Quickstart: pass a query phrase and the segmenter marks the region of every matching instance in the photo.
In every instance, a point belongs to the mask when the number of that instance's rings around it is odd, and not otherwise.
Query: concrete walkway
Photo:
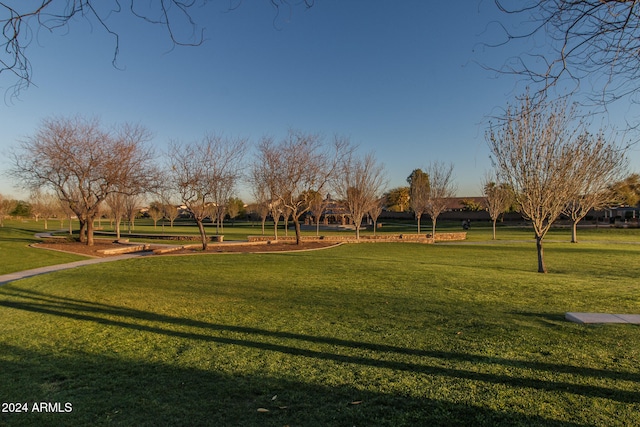
[[[16,280],[58,271],[70,269],[87,265],[116,261],[133,258],[136,258],[150,254],[150,252],[142,252],[140,253],[135,253],[109,257],[99,258],[94,258],[62,264],[48,266],[22,271],[1,275],[0,276],[0,286]]]
[[[640,324],[640,315],[634,314],[618,314],[596,313],[587,313],[569,312],[565,314],[565,319],[576,323],[585,324],[619,323],[626,324]]]

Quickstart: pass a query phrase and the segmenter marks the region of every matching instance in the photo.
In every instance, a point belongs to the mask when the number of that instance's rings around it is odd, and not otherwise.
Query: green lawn
[[[0,287],[0,402],[27,402],[30,410],[35,402],[71,403],[72,413],[0,413],[0,425],[74,425],[351,426],[478,425],[621,426],[640,425],[640,327],[631,325],[577,325],[564,320],[565,311],[640,313],[640,244],[609,243],[613,237],[640,243],[640,232],[627,230],[585,231],[584,242],[572,246],[563,233],[545,245],[549,275],[536,274],[535,244],[505,242],[529,237],[530,231],[499,229],[500,244],[480,242],[491,230],[473,227],[466,245],[374,244],[346,245],[323,251],[283,254],[227,254],[145,258],[90,266],[22,280]]]
[[[76,261],[82,259],[86,259],[85,257],[53,251],[45,251],[28,247],[39,240],[33,237],[36,232],[44,231],[42,222],[36,223],[32,221],[5,221],[5,227],[0,227],[0,274],[5,274],[44,266]]]

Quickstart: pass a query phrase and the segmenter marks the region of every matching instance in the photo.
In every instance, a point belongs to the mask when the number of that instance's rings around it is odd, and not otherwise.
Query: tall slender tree
[[[421,224],[421,216],[426,212],[429,201],[430,191],[430,182],[428,173],[424,172],[420,169],[414,169],[407,179],[409,186],[409,205],[413,211],[417,221],[417,231],[419,235],[421,231],[420,223]]]

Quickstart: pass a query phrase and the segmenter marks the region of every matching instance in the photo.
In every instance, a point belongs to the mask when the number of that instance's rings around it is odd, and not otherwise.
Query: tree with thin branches
[[[241,176],[243,165],[244,156],[247,146],[247,140],[240,138],[231,139],[213,135],[207,135],[201,141],[188,144],[173,142],[169,149],[169,168],[168,175],[169,185],[191,214],[197,225],[200,233],[203,251],[208,248],[208,239],[204,225],[204,220],[211,216],[211,208],[215,203],[226,202],[218,199],[222,194],[227,194],[236,184]]]
[[[606,140],[605,136],[602,131],[597,135],[593,135],[587,132],[579,136],[581,140],[576,147],[576,152],[573,156],[574,175],[576,184],[575,194],[568,202],[563,212],[572,220],[572,243],[577,243],[577,225],[591,210],[599,210],[606,207],[612,203],[614,195],[613,190],[613,184],[620,179],[626,171],[624,167],[625,161],[625,150]]]
[[[315,192],[309,197],[310,203],[310,212],[314,219],[316,227],[316,236],[319,236],[320,222],[322,216],[325,210],[327,204],[327,200],[319,192]]]
[[[513,190],[507,185],[503,183],[498,183],[497,177],[495,175],[487,174],[482,182],[482,187],[485,198],[485,207],[492,221],[492,239],[496,241],[496,225],[498,218],[508,210],[513,203]]]
[[[579,118],[575,106],[569,107],[565,101],[559,100],[546,103],[533,102],[527,94],[520,101],[518,106],[508,106],[503,122],[488,129],[486,137],[499,180],[506,183],[513,189],[516,202],[520,213],[532,223],[535,235],[538,258],[538,272],[546,274],[547,270],[544,260],[543,240],[550,227],[571,201],[584,190],[584,175],[580,167],[590,167],[588,162],[580,163],[581,156],[593,150],[594,139],[584,137],[587,127],[583,118]]]
[[[502,25],[504,39],[496,41],[495,45],[521,46],[522,52],[506,61],[500,72],[524,77],[542,100],[550,88],[567,87],[572,94],[581,91],[594,103],[604,106],[621,98],[631,96],[632,102],[640,87],[640,59],[638,52],[640,45],[640,2],[636,0],[536,0],[524,2],[520,0],[494,0],[498,8],[509,18],[516,17],[519,25],[515,27],[507,24]]]
[[[89,246],[93,245],[93,224],[100,211],[100,206],[110,194],[121,193],[128,195],[137,195],[153,189],[158,185],[158,175],[153,152],[146,144],[151,138],[149,131],[138,125],[124,124],[112,130],[104,130],[97,119],[90,120],[79,117],[72,118],[57,118],[44,120],[36,134],[23,141],[13,155],[14,159],[13,174],[19,178],[26,189],[37,190],[43,187],[48,188],[55,192],[58,198],[64,201],[75,214],[80,222],[80,240],[86,242]]]
[[[331,144],[326,144],[319,135],[312,134],[291,130],[280,143],[276,143],[270,138],[264,138],[258,146],[257,157],[254,163],[254,174],[265,184],[271,201],[274,220],[286,211],[294,223],[297,244],[301,244],[300,218],[310,210],[311,197],[316,192],[321,192],[327,185],[330,179],[336,171],[340,160],[349,154],[352,149],[348,140],[336,137]]]
[[[435,240],[436,234],[436,225],[438,216],[447,209],[449,199],[455,196],[457,190],[457,186],[454,180],[453,170],[454,168],[453,164],[446,165],[446,163],[434,161],[429,164],[426,170],[430,183],[428,201],[425,211],[430,216],[432,223],[432,235]]]
[[[383,165],[377,162],[373,153],[369,153],[362,157],[357,157],[353,154],[342,159],[341,166],[339,172],[336,176],[334,187],[338,196],[344,203],[348,213],[355,227],[356,239],[359,240],[362,221],[367,214],[374,206],[381,196],[386,186],[386,179]]]
[[[0,76],[8,74],[14,76],[17,80],[14,87],[14,94],[18,95],[20,90],[28,88],[32,83],[32,65],[27,54],[28,48],[40,32],[65,34],[76,24],[81,21],[87,21],[91,26],[103,31],[112,38],[114,45],[112,63],[116,68],[119,56],[121,37],[117,29],[124,19],[134,18],[142,26],[148,24],[161,27],[171,43],[176,46],[199,46],[205,42],[205,24],[199,21],[198,17],[203,16],[201,8],[212,2],[191,0],[168,0],[144,2],[130,1],[128,7],[124,7],[120,0],[44,0],[20,1],[0,1]],[[291,9],[301,4],[308,8],[313,6],[314,0],[293,1],[287,0],[268,0],[275,10],[275,16],[287,15],[286,9]],[[240,6],[234,2],[230,2],[230,12]]]
[[[387,202],[386,198],[384,196],[380,197],[372,203],[367,213],[371,219],[373,223],[373,233],[375,237],[377,231],[378,219],[382,213],[385,206]]]

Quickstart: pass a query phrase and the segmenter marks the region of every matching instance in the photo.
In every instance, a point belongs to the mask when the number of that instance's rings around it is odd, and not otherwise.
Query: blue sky
[[[199,47],[173,47],[162,27],[145,23],[126,13],[111,16],[109,21],[121,36],[117,68],[111,65],[116,41],[100,27],[77,18],[66,32],[40,33],[28,49],[35,84],[11,102],[0,104],[0,151],[5,152],[21,138],[33,134],[44,117],[81,115],[100,118],[105,125],[127,122],[140,123],[152,131],[159,154],[171,140],[194,141],[211,132],[256,141],[265,134],[279,139],[290,129],[323,134],[328,139],[337,134],[348,137],[364,152],[373,151],[386,168],[390,187],[403,185],[411,171],[432,161],[453,162],[460,197],[480,194],[480,180],[491,165],[484,137],[488,116],[518,95],[515,79],[485,70],[478,63],[500,67],[511,51],[483,47],[482,43],[496,41],[490,22],[497,19],[505,20],[490,0],[469,0],[453,2],[358,0],[317,0],[311,10],[300,6],[276,12],[267,0],[243,1],[234,11],[228,11],[229,1],[213,0],[194,14],[194,19],[204,30],[205,42]],[[13,182],[1,177],[0,193],[20,195]],[[0,76],[0,89],[4,92],[13,81],[9,75]],[[635,150],[631,168],[638,170],[640,155]],[[0,170],[6,170],[9,165],[7,158],[0,160]],[[192,29],[185,24],[177,30],[188,34]]]

